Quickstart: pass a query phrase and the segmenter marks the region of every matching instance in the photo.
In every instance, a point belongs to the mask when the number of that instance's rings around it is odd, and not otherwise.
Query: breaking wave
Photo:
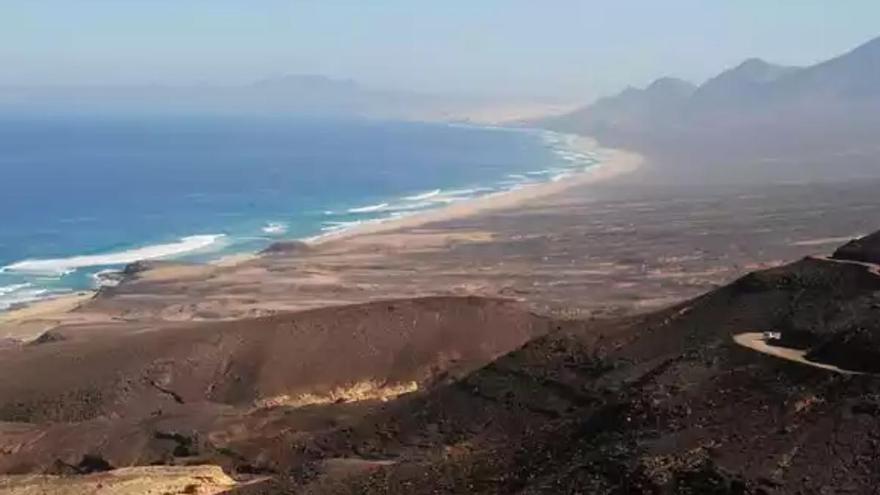
[[[387,203],[381,203],[379,204],[369,205],[360,207],[352,208],[346,210],[350,213],[367,213],[372,212],[381,211],[390,205]]]
[[[123,251],[103,254],[74,256],[65,258],[47,259],[32,259],[20,261],[0,268],[0,272],[31,274],[62,275],[70,273],[80,268],[120,265],[146,260],[166,258],[206,249],[216,243],[225,236],[221,234],[215,235],[199,235],[185,237],[174,243],[160,244]]]
[[[418,201],[428,199],[441,194],[441,189],[436,189],[429,191],[405,197],[402,199],[412,201]]]
[[[277,222],[269,222],[262,228],[262,232],[272,235],[278,235],[283,234],[288,231],[288,227],[285,223]]]

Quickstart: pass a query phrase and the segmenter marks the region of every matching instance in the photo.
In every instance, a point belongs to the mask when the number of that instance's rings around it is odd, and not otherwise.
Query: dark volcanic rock
[[[874,326],[866,327],[859,326],[836,334],[825,342],[813,348],[806,357],[812,361],[833,365],[846,370],[857,372],[873,374],[880,374],[880,321],[880,311],[876,311]]]
[[[155,262],[151,261],[135,261],[137,262],[130,263],[125,266],[121,272],[125,276],[133,276],[151,269],[155,266]]]
[[[39,345],[62,341],[66,340],[66,336],[59,332],[55,330],[47,330],[31,342],[30,345]]]
[[[880,477],[880,469],[873,461],[880,452],[871,432],[880,427],[877,407],[880,385],[874,377],[853,377],[788,361],[737,346],[730,337],[741,332],[787,329],[798,346],[845,369],[871,366],[880,324],[874,301],[880,286],[880,278],[860,266],[807,258],[787,266],[764,271],[677,307],[640,317],[594,323],[542,337],[457,382],[439,387],[425,396],[399,402],[353,428],[325,436],[320,445],[399,461],[378,471],[341,480],[317,479],[302,493],[508,493],[697,494],[817,493],[842,484],[836,473],[847,472],[846,489],[854,493],[870,493]],[[836,454],[835,444],[846,444],[851,457]]]
[[[173,456],[178,457],[190,457],[196,455],[198,452],[198,440],[196,435],[187,435],[175,432],[170,432],[156,431],[154,434],[154,438],[158,440],[168,440],[174,442]]]
[[[289,241],[282,241],[273,243],[262,251],[261,254],[267,254],[271,255],[278,254],[294,254],[305,253],[312,249],[307,243],[301,241],[291,240]]]
[[[163,267],[189,265],[186,263],[177,261],[161,260],[142,260],[127,264],[120,272],[123,279],[136,276],[147,271]]]
[[[49,471],[51,474],[80,475],[109,471],[115,468],[109,462],[100,455],[96,454],[85,454],[77,464],[69,464],[59,459],[57,460]]]
[[[106,296],[117,294],[116,288],[121,285],[139,278],[146,272],[160,268],[165,267],[188,266],[190,264],[181,262],[164,260],[142,260],[127,264],[122,270],[116,271],[105,271],[98,274],[97,278],[99,282],[99,296]]]
[[[99,455],[88,454],[83,456],[80,462],[77,466],[77,470],[79,474],[85,474],[99,472],[109,471],[113,469],[113,466],[105,459]]]
[[[832,257],[836,259],[848,260],[872,263],[880,264],[880,231],[874,233],[858,239],[853,240],[849,242],[835,251]]]

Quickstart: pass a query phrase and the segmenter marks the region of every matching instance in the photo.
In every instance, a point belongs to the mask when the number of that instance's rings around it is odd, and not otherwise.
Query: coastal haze
[[[872,493],[880,479],[877,448],[880,340],[880,28],[874,3],[773,5],[749,1],[726,5],[697,2],[564,2],[552,9],[532,2],[334,4],[145,2],[70,4],[52,1],[17,5],[1,23],[11,40],[0,53],[0,153],[0,494],[159,493],[304,494],[536,493]]]
[[[547,127],[583,132],[600,137],[604,141],[652,152],[664,157],[664,167],[653,179],[707,181],[819,180],[876,177],[877,144],[873,142],[880,129],[880,39],[875,38],[839,56],[805,67],[776,65],[758,58],[751,58],[710,78],[698,86],[679,79],[664,76],[642,89],[630,88],[569,113],[541,121]]]

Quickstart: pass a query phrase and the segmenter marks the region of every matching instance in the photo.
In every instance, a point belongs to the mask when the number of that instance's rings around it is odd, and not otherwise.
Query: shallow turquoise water
[[[96,285],[95,274],[143,258],[210,258],[236,252],[257,251],[277,238],[303,238],[343,229],[360,223],[405,215],[543,180],[595,163],[591,157],[567,149],[565,137],[545,132],[417,123],[238,117],[70,117],[58,118],[4,118],[0,128],[0,311],[12,304]]]

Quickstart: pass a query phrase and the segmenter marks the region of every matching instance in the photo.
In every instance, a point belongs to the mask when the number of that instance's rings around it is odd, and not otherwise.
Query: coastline
[[[52,256],[15,257],[5,253],[4,264],[0,269],[0,313],[77,291],[96,290],[115,283],[122,269],[133,262],[159,260],[169,264],[228,265],[251,259],[273,244],[293,240],[315,244],[327,241],[429,221],[433,218],[451,218],[466,214],[468,210],[481,211],[491,204],[501,205],[515,197],[542,195],[573,179],[589,167],[589,175],[601,176],[609,166],[598,163],[600,149],[591,138],[536,128],[502,127],[495,125],[475,125],[450,122],[445,127],[463,127],[514,135],[522,134],[529,147],[543,148],[547,156],[537,155],[520,161],[509,153],[488,167],[492,174],[449,182],[434,176],[420,187],[399,190],[384,196],[346,194],[343,199],[329,199],[327,204],[314,204],[302,215],[296,208],[285,214],[271,213],[252,220],[267,222],[257,231],[252,222],[186,228],[165,236],[132,240],[117,247],[92,250],[85,248]],[[519,137],[504,148],[517,150]],[[288,221],[296,224],[292,232],[285,234],[289,227]],[[46,283],[49,278],[58,279],[58,283]]]
[[[595,140],[589,137],[572,135],[569,145],[573,151],[597,154],[598,162],[579,172],[573,172],[557,179],[523,185],[517,188],[488,194],[432,209],[394,218],[382,218],[338,231],[330,232],[304,239],[280,239],[276,242],[303,242],[314,247],[339,243],[362,236],[386,233],[436,222],[464,218],[486,212],[519,208],[534,200],[558,194],[571,188],[606,181],[634,171],[645,161],[641,155],[627,150],[600,147]],[[58,322],[68,313],[88,303],[97,294],[99,289],[79,291],[25,304],[20,307],[0,313],[0,338],[30,341],[52,327],[52,322]],[[254,261],[267,259],[267,255],[258,252],[226,255],[208,262],[196,264],[168,262],[161,267],[143,272],[139,277],[152,282],[164,282],[176,280],[196,280],[211,277],[219,270],[230,270]]]
[[[328,232],[304,238],[280,238],[270,245],[289,242],[301,242],[314,247],[366,235],[384,233],[406,228],[418,227],[429,223],[463,218],[485,212],[515,208],[534,200],[560,193],[571,188],[610,180],[635,171],[644,163],[644,157],[636,152],[622,149],[600,147],[594,138],[572,134],[569,146],[573,151],[597,154],[601,156],[597,163],[579,172],[572,173],[560,179],[523,185],[519,188],[495,192],[432,209],[416,212],[403,216],[374,219],[342,230]],[[168,265],[143,273],[152,280],[165,280],[178,276],[191,277],[204,276],[213,268],[229,268],[265,257],[265,250],[256,252],[229,254],[203,263],[174,265],[174,260],[169,260]]]
[[[515,189],[493,193],[434,209],[396,218],[380,219],[371,223],[366,223],[336,232],[331,232],[299,240],[315,246],[359,236],[415,227],[429,223],[465,217],[489,211],[515,208],[530,201],[559,193],[571,188],[600,182],[633,172],[643,164],[644,156],[628,150],[599,147],[596,141],[589,137],[572,135],[571,147],[576,151],[596,153],[601,156],[598,162],[582,171],[571,174],[558,180],[527,184]]]
[[[642,157],[624,150],[601,149],[603,163],[555,182],[541,183],[499,194],[449,204],[439,209],[358,227],[314,240],[310,246],[300,241],[280,241],[273,252],[226,257],[204,264],[161,261],[116,288],[104,290],[99,297],[68,306],[67,314],[48,307],[5,317],[16,321],[0,327],[0,333],[30,340],[47,330],[84,338],[176,324],[238,320],[337,306],[438,296],[503,298],[524,303],[536,313],[572,317],[601,317],[644,312],[691,298],[751,271],[776,266],[788,260],[824,253],[826,240],[869,231],[878,210],[875,184],[812,186],[684,190],[680,187],[659,187],[646,196],[642,187],[629,188],[631,175],[642,174]],[[822,198],[822,216],[797,205]],[[582,139],[580,145],[593,146],[592,140]],[[768,216],[767,211],[786,214]]]

